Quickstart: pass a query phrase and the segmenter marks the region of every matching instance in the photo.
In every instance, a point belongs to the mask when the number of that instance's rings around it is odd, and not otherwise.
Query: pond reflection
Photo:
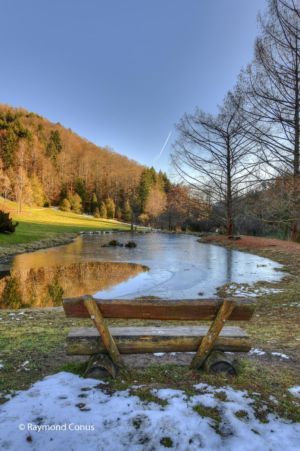
[[[135,264],[108,262],[80,262],[67,265],[55,266],[37,266],[41,263],[39,258],[31,260],[29,256],[28,263],[33,266],[21,269],[16,263],[13,267],[9,274],[3,276],[0,280],[0,308],[41,307],[48,307],[61,305],[63,297],[74,297],[87,294],[92,294],[99,291],[109,289],[113,286],[121,283],[147,270],[145,266]]]
[[[0,271],[11,271],[11,275],[20,281],[22,295],[24,302],[34,306],[55,305],[61,297],[59,287],[63,288],[65,296],[75,296],[89,293],[98,298],[124,298],[133,299],[143,296],[153,296],[165,299],[194,299],[215,297],[217,288],[227,283],[253,284],[259,281],[275,282],[281,279],[284,274],[280,271],[281,265],[271,260],[251,254],[200,242],[196,236],[160,233],[132,234],[123,232],[106,235],[86,235],[78,237],[75,241],[67,245],[16,256],[8,264],[0,264]],[[16,289],[17,282],[11,281],[7,289],[6,297]],[[123,246],[111,247],[106,245],[113,239],[120,241]],[[132,240],[136,242],[136,248],[126,248],[124,244]],[[7,282],[7,278],[0,282],[2,294]],[[4,297],[0,295],[3,304]],[[4,301],[11,305],[11,301]],[[146,266],[150,271],[145,271]]]

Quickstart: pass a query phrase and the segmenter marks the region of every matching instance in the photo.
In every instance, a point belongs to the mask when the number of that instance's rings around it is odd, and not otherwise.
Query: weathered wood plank
[[[179,327],[111,327],[110,331],[120,352],[126,354],[161,352],[196,352],[201,341],[208,331],[208,327],[202,326],[195,326],[189,327],[181,326]],[[79,328],[71,331],[67,339],[67,353],[73,355],[87,355],[106,352],[105,348],[99,335],[95,329],[91,328]],[[248,352],[251,348],[250,340],[247,334],[238,327],[225,327],[220,334],[212,349],[223,351],[238,352]]]
[[[234,308],[235,304],[235,300],[225,300],[221,306],[215,319],[211,325],[207,334],[203,339],[191,363],[191,368],[200,368],[213,348],[214,344],[223,328],[226,321],[230,316]]]
[[[218,299],[188,300],[140,300],[100,300],[96,300],[104,318],[142,319],[157,320],[179,320],[183,321],[196,320],[213,320],[216,316],[223,301]],[[236,304],[230,316],[229,320],[247,321],[252,317],[255,307],[255,303],[252,299],[236,298]],[[92,299],[87,296],[78,298],[64,299],[63,306],[67,317],[79,317],[83,318],[90,316],[84,305],[84,299]]]
[[[84,302],[85,307],[87,310],[94,324],[100,335],[102,342],[111,358],[114,364],[120,367],[124,367],[124,363],[117,346],[110,332],[105,320],[102,315],[101,312],[96,303],[93,299],[86,299]]]

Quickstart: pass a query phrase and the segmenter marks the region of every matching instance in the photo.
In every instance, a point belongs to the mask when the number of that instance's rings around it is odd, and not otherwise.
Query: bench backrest
[[[171,300],[151,299],[123,300],[106,300],[94,299],[96,302],[104,318],[134,319],[163,320],[182,320],[186,321],[193,320],[213,320],[216,316],[224,299]],[[234,298],[235,304],[234,308],[228,320],[243,321],[248,321],[252,317],[255,307],[255,301],[247,298]],[[87,318],[91,316],[84,305],[84,299],[93,299],[90,295],[81,297],[64,299],[63,304],[64,310],[67,317]]]

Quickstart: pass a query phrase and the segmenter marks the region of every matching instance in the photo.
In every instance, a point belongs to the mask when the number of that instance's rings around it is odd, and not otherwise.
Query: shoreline
[[[14,245],[0,246],[0,264],[6,263],[15,256],[20,254],[33,252],[38,250],[56,247],[67,244],[69,244],[75,240],[79,234],[77,233],[64,233],[52,238],[48,238],[40,240],[36,240],[31,242],[15,244]]]
[[[47,238],[39,240],[30,241],[26,243],[20,243],[11,245],[0,245],[0,264],[6,263],[12,258],[17,255],[28,253],[44,249],[49,249],[60,246],[72,243],[78,237],[84,235],[96,235],[104,233],[105,234],[130,232],[130,230],[107,229],[107,230],[80,231],[75,233],[69,232],[62,233],[52,238]]]
[[[276,261],[286,267],[289,267],[291,263],[287,258],[287,254],[296,256],[300,255],[300,243],[272,238],[249,236],[244,235],[238,240],[234,240],[228,239],[228,237],[224,235],[210,235],[201,237],[197,241],[200,243],[212,244],[230,249],[246,252],[265,257],[270,259]]]

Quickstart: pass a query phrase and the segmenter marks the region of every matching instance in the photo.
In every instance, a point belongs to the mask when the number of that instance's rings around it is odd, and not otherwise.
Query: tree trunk
[[[227,222],[226,231],[228,236],[232,235],[233,233],[234,225],[233,221],[232,202],[232,189],[231,168],[231,159],[230,146],[229,139],[228,137],[227,144],[227,185],[226,190],[227,188],[226,199],[226,210]]]
[[[291,237],[292,241],[299,241],[299,230],[298,223],[299,225],[300,207],[300,188],[299,159],[299,139],[300,135],[299,112],[299,76],[298,67],[297,48],[296,51],[295,78],[295,109],[294,122],[295,140],[294,144],[293,179],[293,185],[292,214],[295,219],[292,223],[291,228]]]

